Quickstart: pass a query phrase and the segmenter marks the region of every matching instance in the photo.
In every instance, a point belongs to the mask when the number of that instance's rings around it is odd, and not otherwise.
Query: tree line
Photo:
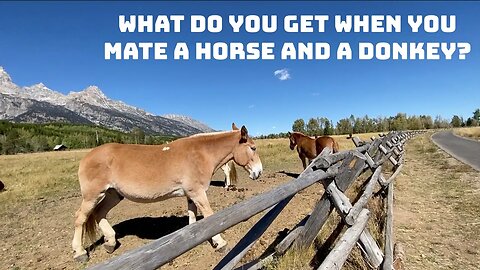
[[[121,143],[144,144],[161,144],[176,138],[172,136],[146,135],[140,128],[134,128],[131,132],[126,133],[97,126],[62,123],[37,124],[25,123],[13,123],[6,121],[0,121],[0,154],[10,154],[40,152],[53,150],[56,145],[62,144],[71,149],[91,148],[106,143],[114,142]]]
[[[366,115],[362,117],[355,117],[354,115],[341,119],[335,124],[329,119],[325,117],[310,118],[307,122],[303,119],[296,119],[292,125],[292,131],[303,133],[310,136],[335,135],[393,131],[406,130],[418,130],[444,128],[457,127],[474,127],[480,125],[480,109],[476,109],[469,118],[465,119],[455,114],[451,119],[446,119],[436,115],[435,119],[428,115],[413,115],[409,116],[405,113],[398,113],[394,116],[388,117],[379,117],[373,118]],[[289,133],[279,133],[277,134],[272,134],[259,136],[259,138],[278,138],[287,137]]]

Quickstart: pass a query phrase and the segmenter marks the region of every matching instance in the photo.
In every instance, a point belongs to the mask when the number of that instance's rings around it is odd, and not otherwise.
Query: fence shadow
[[[279,171],[275,173],[284,174],[290,177],[296,178],[301,174],[297,173],[287,172],[283,170],[281,171]]]
[[[248,269],[253,266],[255,265],[270,255],[275,251],[275,247],[288,235],[289,231],[289,230],[285,228],[285,229],[277,233],[277,235],[273,242],[269,245],[263,253],[257,258],[240,266],[241,267],[234,268],[235,270]]]

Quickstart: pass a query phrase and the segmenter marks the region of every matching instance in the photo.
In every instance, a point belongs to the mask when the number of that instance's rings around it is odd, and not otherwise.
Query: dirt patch
[[[429,139],[430,134],[426,134],[413,140],[407,144],[404,170],[395,182],[395,230],[396,240],[404,244],[406,255],[406,269],[478,269],[480,254],[480,240],[478,236],[480,232],[480,221],[478,199],[480,192],[480,174],[468,166],[461,163],[436,147]]]
[[[8,213],[3,213],[3,218],[0,224],[0,238],[4,240],[0,253],[1,261],[0,269],[78,269],[98,263],[150,242],[183,227],[188,224],[185,198],[177,198],[153,204],[138,204],[126,201],[122,202],[110,212],[109,218],[115,229],[121,246],[112,254],[107,254],[100,245],[90,252],[92,260],[83,265],[73,262],[70,244],[73,231],[73,215],[78,207],[81,200],[79,194],[69,198],[39,200],[34,203],[13,206]],[[259,256],[277,236],[280,231],[294,226],[312,208],[315,201],[323,191],[317,186],[313,186],[305,192],[298,194],[284,210],[279,218],[257,243],[247,256],[251,259]],[[221,187],[212,186],[207,192],[213,209],[217,211],[235,203],[270,189],[282,182],[290,180],[290,177],[279,174],[274,178],[256,182],[245,180],[237,191],[227,191]],[[210,269],[221,259],[222,254],[215,252],[208,242],[206,242],[176,259],[161,269],[200,269]],[[243,236],[259,218],[261,214],[224,232],[223,236],[231,246]]]

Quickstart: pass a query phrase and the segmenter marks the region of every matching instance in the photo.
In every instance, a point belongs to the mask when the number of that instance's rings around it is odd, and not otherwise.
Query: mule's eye
[[[251,146],[253,147],[250,147],[252,151],[256,151],[256,147],[255,146]]]

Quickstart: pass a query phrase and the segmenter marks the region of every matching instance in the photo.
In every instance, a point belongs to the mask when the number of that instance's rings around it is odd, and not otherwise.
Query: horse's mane
[[[312,139],[310,137],[300,132],[293,132],[292,131],[291,136],[295,137],[299,137],[299,136],[308,138]]]

